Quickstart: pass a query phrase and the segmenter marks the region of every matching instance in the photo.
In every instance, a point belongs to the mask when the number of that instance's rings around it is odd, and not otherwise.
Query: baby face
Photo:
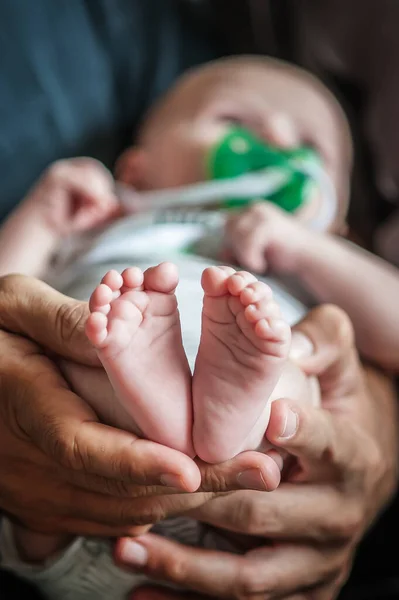
[[[218,61],[196,70],[181,78],[175,87],[155,105],[145,122],[138,141],[141,158],[139,188],[144,189],[163,189],[191,184],[208,178],[207,163],[211,149],[223,138],[232,125],[241,125],[266,142],[277,146],[294,147],[304,143],[313,143],[315,136],[325,144],[321,153],[329,158],[326,167],[342,201],[340,221],[346,212],[347,191],[351,159],[350,144],[345,121],[334,102],[322,86],[293,67],[277,62],[245,58]],[[306,210],[315,209],[317,198],[312,203],[308,201]]]
[[[271,115],[270,100],[264,90],[265,82],[259,79],[256,69],[245,74],[229,68],[217,72],[205,73],[182,81],[165,101],[165,105],[160,107],[160,112],[149,116],[148,129],[144,128],[143,143],[148,159],[146,170],[145,187],[149,189],[158,189],[191,184],[208,178],[207,165],[210,150],[224,137],[232,125],[238,125],[246,128],[260,138],[269,141],[268,132]]]

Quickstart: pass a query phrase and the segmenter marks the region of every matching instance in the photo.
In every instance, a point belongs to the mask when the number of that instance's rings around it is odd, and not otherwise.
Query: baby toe
[[[245,271],[240,271],[235,273],[228,278],[227,285],[228,290],[232,295],[236,296],[240,295],[243,290],[249,285],[253,283],[257,282],[256,277],[250,273]]]
[[[289,325],[282,319],[268,319],[264,318],[257,321],[254,328],[256,334],[259,338],[280,344],[284,343],[289,342],[291,335],[291,330]]]
[[[96,347],[100,347],[105,341],[107,337],[108,333],[107,328],[108,320],[106,316],[102,313],[98,312],[93,312],[89,317],[86,323],[85,331],[88,338],[91,343]]]
[[[122,291],[124,292],[131,289],[135,289],[139,288],[143,285],[144,277],[143,272],[137,267],[131,267],[126,269],[122,272],[122,276],[123,286]]]
[[[234,268],[214,266],[216,267],[209,267],[205,269],[202,275],[201,282],[202,287],[206,295],[216,297],[221,296],[227,293],[227,280],[235,272]]]
[[[112,291],[113,292],[119,291],[123,284],[123,279],[120,273],[119,273],[115,270],[111,270],[106,273],[101,282],[103,284],[107,285]]]
[[[151,267],[144,272],[144,289],[166,294],[170,294],[174,292],[178,284],[178,279],[179,279],[177,266],[173,263],[169,262],[164,262],[156,266]]]
[[[250,284],[243,289],[240,295],[240,299],[243,305],[246,306],[253,304],[260,301],[264,299],[268,301],[272,300],[272,291],[270,287],[266,284],[262,282],[257,281]]]
[[[110,303],[113,298],[113,293],[109,286],[102,283],[95,289],[90,298],[89,304],[89,308],[91,312],[100,312],[107,316],[110,309]]]
[[[245,310],[245,315],[248,320],[253,323],[261,319],[277,319],[281,317],[281,311],[279,306],[276,302],[263,299],[258,302],[248,305]]]

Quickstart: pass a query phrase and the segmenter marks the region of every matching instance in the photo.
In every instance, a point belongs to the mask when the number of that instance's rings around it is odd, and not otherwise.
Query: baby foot
[[[201,340],[194,373],[193,386],[194,419],[193,438],[195,451],[202,460],[212,463],[218,463],[229,459],[244,450],[257,448],[261,442],[268,423],[270,408],[269,398],[277,383],[287,358],[290,345],[290,326],[281,319],[279,307],[273,300],[270,288],[247,272],[235,272],[231,267],[210,267],[203,272],[202,282],[204,297]]]
[[[86,324],[86,334],[95,347],[119,401],[126,412],[133,417],[134,422],[145,437],[159,443],[193,456],[192,436],[191,374],[182,344],[180,319],[174,292],[178,282],[177,268],[172,263],[163,263],[147,270],[144,274],[137,268],[126,269],[121,275],[115,271],[108,272],[91,296],[90,303],[91,314]]]

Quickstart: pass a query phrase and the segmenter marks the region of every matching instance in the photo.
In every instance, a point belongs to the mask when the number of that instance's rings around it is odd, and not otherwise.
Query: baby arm
[[[80,158],[57,162],[48,169],[23,201],[0,228],[0,275],[16,272],[34,276],[41,276],[45,271],[53,254],[67,236],[92,228],[105,222],[115,213],[117,202],[112,192],[113,179],[109,172],[97,161],[85,158]]]
[[[245,267],[259,273],[269,270],[278,275],[294,276],[309,293],[319,302],[330,302],[338,305],[348,313],[354,325],[357,344],[363,356],[389,369],[399,373],[399,323],[397,303],[399,296],[399,274],[397,270],[373,255],[341,239],[325,234],[320,234],[307,230],[293,218],[270,205],[263,203],[254,206],[230,220],[227,231],[228,238],[238,262]]]

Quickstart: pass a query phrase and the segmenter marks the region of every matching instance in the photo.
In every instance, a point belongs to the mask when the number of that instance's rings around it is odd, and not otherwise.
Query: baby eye
[[[228,114],[224,115],[220,115],[219,120],[223,123],[225,123],[238,126],[244,126],[245,124],[244,119],[241,118],[235,115],[231,115]]]

